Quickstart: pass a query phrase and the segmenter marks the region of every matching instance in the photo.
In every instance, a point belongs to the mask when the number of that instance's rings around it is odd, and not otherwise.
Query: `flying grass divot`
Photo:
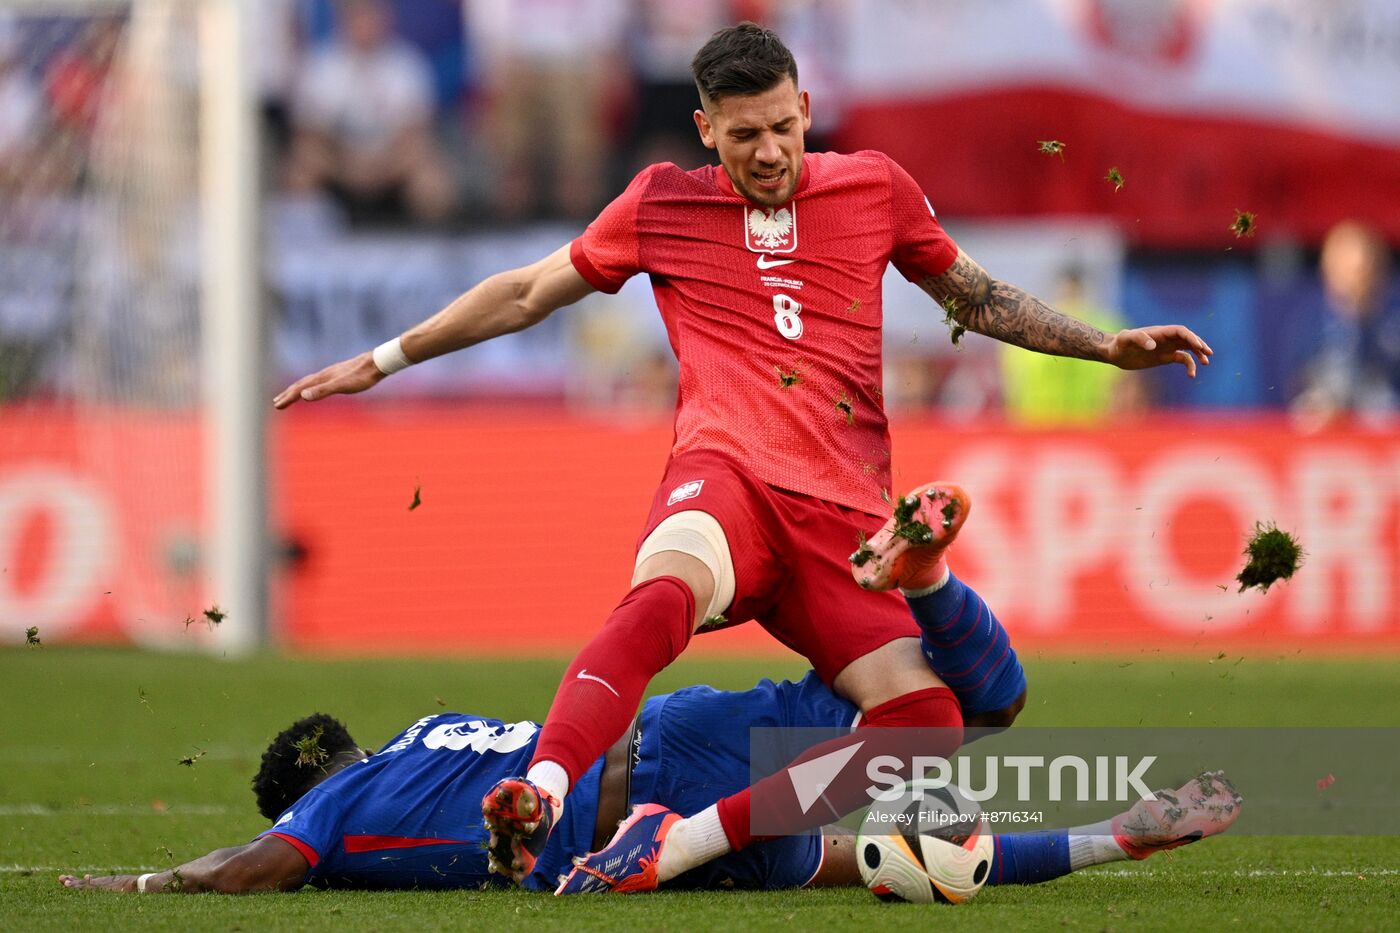
[[[1271,585],[1281,579],[1289,579],[1301,565],[1303,552],[1295,538],[1290,534],[1277,528],[1276,524],[1256,523],[1254,532],[1247,544],[1244,552],[1249,560],[1236,578],[1240,585],[1239,593],[1253,586],[1266,594]]]
[[[960,341],[967,331],[967,328],[958,322],[956,316],[961,307],[956,297],[948,297],[942,304],[945,313],[944,322],[949,328],[951,342],[956,347],[961,348]]]
[[[37,626],[31,626],[26,629],[26,643],[29,648],[43,647],[42,642],[39,636],[39,630]]]
[[[193,617],[188,616],[182,621],[186,631],[197,621],[203,621],[210,631],[227,617],[227,613],[218,606],[214,605],[202,611],[201,619],[197,620]]]
[[[919,502],[919,495],[911,494],[897,498],[892,504],[895,524],[893,535],[917,545],[928,544],[934,540],[934,533],[930,525],[914,518]],[[858,548],[848,559],[855,567],[862,567],[876,556],[862,533],[858,538]],[[950,501],[941,508],[941,525],[945,528],[951,527],[956,515],[956,504]],[[930,489],[926,493],[932,503],[944,491],[937,489]],[[886,493],[882,489],[882,497],[889,501]]]
[[[858,534],[858,546],[856,551],[852,553],[849,559],[850,563],[857,567],[862,567],[875,557],[875,553],[870,546],[864,533],[863,532]]]
[[[854,418],[853,403],[848,393],[843,390],[841,396],[835,400],[835,407],[843,416],[848,426],[854,425]]]
[[[926,523],[914,519],[914,514],[918,506],[918,495],[908,495],[900,498],[894,508],[895,527],[893,532],[894,536],[902,538],[914,544],[927,544],[932,542],[934,537],[932,528]],[[930,502],[936,491],[930,490]]]
[[[294,764],[298,767],[321,767],[330,757],[320,743],[324,730],[318,726],[313,732],[295,741],[293,746],[298,754]]]
[[[790,371],[785,371],[780,367],[775,364],[774,368],[778,375],[779,385],[779,389],[788,389],[802,382],[803,377],[801,368],[795,364]]]
[[[1252,212],[1236,209],[1236,216],[1230,228],[1237,238],[1254,236],[1257,228],[1256,215]]]

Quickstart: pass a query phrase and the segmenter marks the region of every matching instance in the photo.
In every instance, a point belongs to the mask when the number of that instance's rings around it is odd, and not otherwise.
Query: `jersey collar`
[[[757,202],[753,202],[735,189],[727,172],[722,165],[715,165],[716,183],[721,192],[729,196],[757,205]],[[811,152],[804,155],[799,183],[791,199],[796,199],[808,187],[812,177],[811,162]]]

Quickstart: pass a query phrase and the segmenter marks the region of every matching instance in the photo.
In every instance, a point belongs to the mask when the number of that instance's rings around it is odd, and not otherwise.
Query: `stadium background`
[[[978,503],[956,561],[1025,646],[1040,652],[1238,647],[1389,652],[1400,646],[1400,425],[1391,402],[1322,419],[1296,404],[1335,324],[1317,270],[1322,237],[1338,222],[1360,219],[1400,243],[1400,10],[1386,0],[1174,0],[635,2],[391,2],[397,32],[428,74],[432,146],[449,170],[454,201],[442,216],[299,191],[287,172],[308,109],[300,85],[309,58],[340,35],[342,10],[327,2],[267,2],[254,21],[261,128],[261,279],[266,330],[261,398],[307,372],[399,333],[489,272],[533,260],[568,239],[641,162],[658,155],[697,164],[682,63],[715,26],[745,15],[773,24],[791,41],[814,99],[816,147],[885,149],[910,169],[957,240],[994,273],[1050,298],[1062,297],[1064,270],[1078,268],[1087,293],[1071,310],[1192,326],[1214,346],[1217,360],[1193,383],[1178,370],[1127,376],[1063,415],[1012,406],[1015,366],[975,335],[954,348],[939,310],[896,276],[888,281],[886,399],[892,413],[897,488],[938,476],[964,482]],[[0,5],[0,626],[16,643],[34,625],[45,642],[127,642],[168,648],[218,646],[219,630],[187,623],[215,604],[230,610],[226,625],[253,625],[209,579],[208,419],[199,352],[201,307],[188,216],[201,202],[190,146],[198,131],[194,64],[140,47],[161,37],[140,16],[181,3]],[[644,281],[614,297],[596,296],[528,331],[407,371],[365,396],[267,414],[268,640],[280,649],[345,654],[559,654],[583,642],[626,588],[634,540],[669,445],[674,370]],[[1244,539],[1258,520],[1296,531],[1308,554],[1303,572],[1266,595],[1235,592]],[[699,639],[696,650],[750,654],[782,650],[752,626]],[[154,59],[160,66],[141,102],[113,90]],[[531,623],[529,643],[504,646],[497,634],[506,621]],[[1258,235],[1242,239],[1229,230],[1240,209],[1257,214]],[[1065,142],[1063,158],[1038,151],[1047,138]],[[587,138],[561,106],[600,130]],[[172,26],[163,40],[193,55]]]

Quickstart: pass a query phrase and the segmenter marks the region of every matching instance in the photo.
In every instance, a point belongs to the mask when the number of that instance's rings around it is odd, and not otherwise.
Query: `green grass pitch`
[[[543,717],[563,661],[342,661],[268,657],[239,662],[125,651],[44,647],[0,650],[0,930],[299,930],[336,928],[415,931],[452,928],[604,930],[789,929],[959,930],[1395,929],[1400,923],[1400,838],[1219,838],[1139,863],[1117,863],[1039,886],[989,888],[964,907],[881,904],[862,889],[813,892],[680,894],[562,899],[519,892],[317,892],[245,897],[116,895],[63,890],[55,880],[60,871],[154,870],[249,838],[264,827],[247,786],[266,741],[292,719],[320,709],[343,718],[361,743],[377,745],[411,721],[440,706],[516,719]],[[1400,725],[1400,661],[1266,656],[1220,659],[1205,650],[1198,657],[1146,655],[1090,660],[1025,658],[1032,698],[1021,722],[1027,725]],[[697,682],[741,689],[761,676],[800,674],[796,661],[683,661],[656,682],[657,691]],[[188,768],[178,760],[204,753]]]

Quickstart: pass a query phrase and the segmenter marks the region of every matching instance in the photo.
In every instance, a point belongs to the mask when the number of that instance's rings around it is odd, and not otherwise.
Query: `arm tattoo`
[[[1107,338],[1104,332],[1082,321],[1056,311],[1025,291],[1011,284],[993,280],[982,267],[961,252],[954,265],[940,277],[924,277],[920,286],[944,307],[958,323],[970,330],[1019,347],[1054,355],[1093,360],[1102,359],[1101,345]]]

